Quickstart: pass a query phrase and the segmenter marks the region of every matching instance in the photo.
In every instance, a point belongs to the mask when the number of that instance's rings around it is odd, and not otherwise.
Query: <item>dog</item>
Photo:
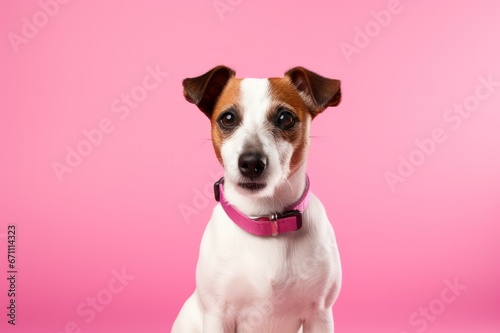
[[[340,81],[324,77],[302,67],[293,67],[280,78],[236,78],[234,69],[224,66],[218,66],[199,76],[183,80],[184,95],[187,101],[196,105],[210,120],[212,141],[216,156],[224,169],[224,177],[214,185],[215,198],[220,202],[215,208],[202,238],[196,273],[196,289],[183,305],[173,325],[172,333],[251,333],[325,333],[334,331],[332,307],[338,296],[341,285],[341,265],[335,236],[322,203],[310,192],[310,182],[306,172],[306,158],[308,153],[311,121],[328,107],[337,106],[341,100]]]

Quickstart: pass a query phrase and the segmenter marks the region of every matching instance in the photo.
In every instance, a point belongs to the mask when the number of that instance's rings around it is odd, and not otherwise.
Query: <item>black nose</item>
[[[248,177],[252,179],[261,175],[265,169],[267,164],[267,158],[261,154],[252,152],[250,153],[245,153],[240,156],[238,162],[239,167],[240,171],[243,176]]]

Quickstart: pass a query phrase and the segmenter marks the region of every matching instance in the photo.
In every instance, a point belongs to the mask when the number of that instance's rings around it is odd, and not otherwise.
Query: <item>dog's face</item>
[[[305,161],[309,142],[309,131],[310,121],[327,107],[338,105],[341,97],[340,81],[326,78],[300,67],[296,67],[286,72],[283,78],[247,79],[234,78],[234,71],[224,66],[219,66],[200,76],[183,80],[184,94],[187,100],[197,105],[211,119],[212,131],[212,141],[217,157],[225,169],[225,183],[231,183],[240,193],[262,197],[272,196],[278,186],[282,185]]]

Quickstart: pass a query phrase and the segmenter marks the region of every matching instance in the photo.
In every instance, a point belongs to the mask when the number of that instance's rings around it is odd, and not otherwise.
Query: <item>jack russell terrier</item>
[[[172,328],[172,333],[298,333],[329,333],[334,331],[332,307],[339,293],[341,284],[341,265],[335,236],[323,205],[310,191],[309,179],[306,173],[306,160],[309,144],[311,120],[328,107],[339,105],[341,98],[340,81],[323,77],[302,67],[291,68],[282,78],[236,78],[233,70],[224,66],[219,66],[198,77],[183,80],[184,94],[187,101],[194,104],[210,119],[212,141],[216,156],[224,168],[224,177],[214,185],[216,200],[220,202],[215,208],[202,238],[196,272],[197,288],[182,308]]]

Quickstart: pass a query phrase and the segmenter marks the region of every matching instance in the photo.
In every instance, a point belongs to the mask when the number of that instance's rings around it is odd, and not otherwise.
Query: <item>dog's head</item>
[[[310,121],[329,106],[337,106],[341,99],[340,81],[323,77],[302,67],[295,67],[286,72],[283,78],[266,78],[262,79],[246,78],[236,78],[233,70],[224,66],[219,66],[198,77],[188,78],[183,81],[184,95],[188,101],[195,104],[211,121],[212,130],[211,134],[213,144],[217,157],[225,169],[225,183],[231,183],[240,193],[262,197],[271,196],[305,161],[309,143],[309,133]]]

